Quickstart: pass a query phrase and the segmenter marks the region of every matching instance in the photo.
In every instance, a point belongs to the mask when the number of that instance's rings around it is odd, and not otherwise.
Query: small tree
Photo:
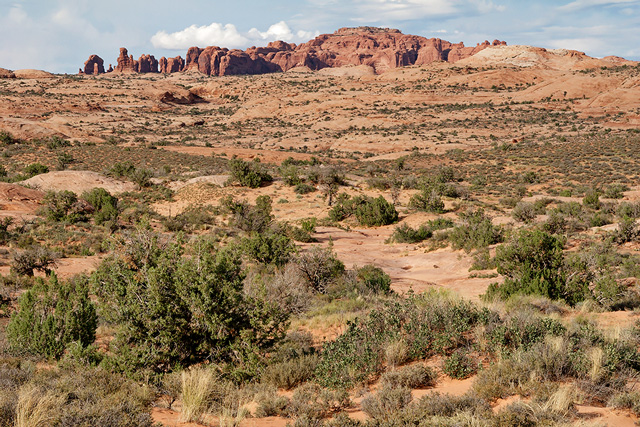
[[[240,159],[231,159],[228,165],[231,175],[231,180],[236,182],[243,186],[254,188],[258,188],[265,183],[273,181],[273,177],[271,175],[264,171],[258,159],[257,159],[252,162],[247,162]]]
[[[94,209],[94,213],[93,216],[96,224],[100,225],[109,221],[116,221],[119,213],[118,210],[118,199],[110,194],[108,191],[102,188],[95,188],[90,191],[83,193],[82,198],[88,202]]]
[[[51,267],[55,266],[56,257],[54,253],[45,247],[39,246],[33,246],[25,250],[15,253],[11,265],[11,270],[19,275],[32,276],[34,275],[34,270],[43,272],[48,275],[51,271]]]
[[[47,220],[54,222],[65,222],[74,223],[85,219],[85,209],[78,201],[77,195],[70,191],[66,190],[60,192],[48,191],[43,199],[44,206],[42,211]]]
[[[7,337],[11,347],[15,350],[56,359],[60,358],[69,344],[75,341],[84,348],[95,342],[95,333],[97,326],[97,317],[95,308],[88,296],[87,287],[83,281],[60,282],[55,274],[49,277],[48,282],[38,278],[34,287],[23,294],[18,301],[18,310],[12,316],[7,329]]]

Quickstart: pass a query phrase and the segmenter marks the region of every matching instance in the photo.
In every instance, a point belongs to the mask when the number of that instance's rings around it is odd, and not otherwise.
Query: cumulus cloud
[[[319,32],[301,31],[294,32],[284,20],[270,26],[265,32],[254,28],[246,32],[241,32],[232,24],[223,25],[219,23],[213,23],[207,26],[199,26],[193,25],[177,32],[171,33],[164,31],[157,32],[151,39],[152,44],[157,48],[180,50],[195,46],[209,46],[214,45],[231,48],[242,48],[257,44],[262,44],[278,40],[289,42],[305,42],[314,37]]]

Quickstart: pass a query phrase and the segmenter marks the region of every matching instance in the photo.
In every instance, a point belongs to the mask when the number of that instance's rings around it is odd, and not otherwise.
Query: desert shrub
[[[525,385],[531,378],[531,369],[513,358],[506,358],[480,371],[474,380],[472,388],[477,395],[488,400],[493,400],[499,398],[504,398],[521,392],[521,387]]]
[[[288,164],[280,167],[280,174],[284,183],[289,186],[296,186],[302,183],[303,179],[300,176],[300,172],[299,168],[295,165],[291,164]]]
[[[93,216],[96,224],[99,225],[109,222],[116,222],[119,214],[118,207],[118,199],[110,194],[108,191],[102,188],[95,188],[90,191],[83,193],[81,197],[93,207],[94,211]]]
[[[423,224],[417,230],[411,227],[405,223],[403,223],[395,228],[393,233],[391,237],[391,240],[398,243],[418,243],[423,241],[429,238],[433,235],[433,231],[428,226]]]
[[[261,233],[266,231],[273,222],[272,207],[272,202],[269,196],[264,195],[257,198],[255,207],[244,201],[237,202],[230,197],[223,199],[222,206],[232,214],[231,224],[240,229],[247,232],[254,232]]]
[[[569,303],[574,304],[584,299],[586,290],[582,289],[582,294],[569,293],[566,285],[567,281],[564,270],[564,260],[563,251],[564,241],[560,238],[538,230],[523,230],[509,243],[498,247],[495,258],[499,273],[505,276],[505,281],[501,284],[492,284],[486,294],[488,298],[498,297],[505,299],[515,294],[533,295],[540,295],[553,299],[564,299]]]
[[[28,178],[41,174],[47,173],[49,172],[49,168],[47,166],[40,163],[34,163],[27,165],[24,169],[24,173]]]
[[[359,284],[363,287],[364,291],[360,293],[387,294],[391,291],[391,279],[389,275],[385,273],[382,269],[373,265],[367,265],[357,270],[357,276]]]
[[[325,293],[327,286],[336,281],[345,272],[345,266],[335,255],[331,250],[318,247],[315,247],[296,256],[294,261],[299,271],[309,287],[316,292]]]
[[[231,180],[238,183],[239,185],[253,188],[257,188],[261,186],[265,183],[273,182],[273,177],[262,169],[264,168],[257,159],[252,162],[247,162],[240,159],[231,159],[228,164],[231,176]]]
[[[600,196],[600,192],[594,189],[589,189],[585,194],[583,201],[583,206],[596,210],[599,210],[601,207],[601,203],[599,198]]]
[[[354,385],[368,382],[381,371],[385,357],[385,351],[389,343],[403,339],[407,346],[407,360],[414,360],[436,354],[448,354],[456,349],[469,344],[469,336],[464,334],[488,316],[488,311],[478,309],[469,303],[447,299],[434,293],[419,296],[412,296],[405,300],[396,300],[386,303],[379,309],[372,310],[368,316],[349,323],[345,332],[335,340],[325,344],[321,354],[321,359],[316,372],[316,378],[323,385],[334,388],[353,387]]]
[[[287,409],[288,414],[296,418],[307,418],[313,420],[319,420],[328,416],[332,413],[338,411],[351,405],[346,391],[335,391],[324,389],[316,384],[312,383],[308,383],[298,387],[294,391],[289,405]]]
[[[273,265],[281,267],[287,263],[295,251],[295,246],[290,238],[286,234],[275,231],[268,231],[261,233],[253,232],[247,237],[242,239],[241,245],[243,252],[252,259],[263,264],[269,265]]]
[[[406,387],[384,387],[376,393],[365,396],[361,403],[362,410],[373,419],[380,420],[385,420],[404,408],[410,403],[412,399],[411,390]]]
[[[536,209],[532,203],[526,202],[519,202],[513,209],[512,213],[512,217],[517,220],[528,224],[532,222],[536,218],[537,214]]]
[[[640,203],[629,203],[625,202],[618,205],[617,215],[621,218],[627,217],[636,219],[640,217]]]
[[[418,401],[413,403],[407,408],[405,416],[407,420],[418,421],[426,417],[431,416],[452,417],[462,412],[469,413],[473,415],[486,415],[490,413],[491,409],[487,401],[472,394],[468,394],[461,396],[455,396],[447,394],[435,393],[430,393],[422,398]]]
[[[618,228],[613,234],[613,239],[616,243],[621,244],[633,241],[637,239],[640,235],[640,231],[638,227],[634,218],[627,217],[623,217],[618,224]]]
[[[542,225],[542,230],[550,234],[563,234],[566,230],[567,226],[567,222],[564,216],[560,213],[556,211],[552,211],[549,215],[547,220]]]
[[[474,249],[481,249],[493,244],[500,243],[503,238],[501,228],[493,226],[491,219],[487,217],[482,209],[461,213],[460,216],[462,223],[454,228],[449,232],[448,237],[454,249],[463,249],[468,252]]]
[[[382,374],[380,381],[383,387],[389,387],[393,388],[398,387],[407,387],[411,389],[417,389],[431,387],[435,386],[437,377],[436,373],[430,368],[423,364],[414,364],[388,371]]]
[[[501,352],[504,354],[510,354],[518,350],[528,350],[535,344],[542,341],[547,335],[560,336],[566,332],[566,328],[559,321],[548,317],[530,316],[522,314],[518,314],[512,316],[507,319],[500,322],[490,323],[487,327],[485,333],[488,344],[488,348],[493,352]]]
[[[629,187],[623,184],[615,183],[606,187],[603,195],[605,198],[616,199],[620,199],[624,197],[624,192],[629,190]]]
[[[260,274],[250,274],[245,281],[244,290],[245,294],[254,299],[262,299],[280,308],[283,312],[295,314],[301,314],[307,311],[311,306],[314,299],[313,290],[307,286],[300,286],[303,279],[297,266],[291,263],[282,268],[277,270],[271,274],[264,273]]]
[[[55,427],[72,426],[134,427],[149,427],[153,425],[150,414],[150,409],[155,396],[149,387],[137,384],[109,371],[98,368],[88,368],[79,376],[76,371],[63,370],[59,371],[45,371],[36,376],[30,383],[23,387],[24,391],[29,393],[32,407],[37,409],[48,420],[44,425]],[[46,398],[54,398],[56,405],[46,405]],[[29,423],[28,426],[35,426],[40,424]]]
[[[134,173],[136,169],[135,165],[130,162],[116,162],[111,168],[108,172],[109,175],[120,178],[126,178],[130,177]]]
[[[56,263],[57,255],[50,250],[42,246],[34,245],[22,251],[15,252],[11,263],[11,271],[17,275],[32,276],[34,275],[34,270],[49,274]]]
[[[302,195],[307,194],[316,191],[316,189],[314,186],[304,183],[299,183],[301,184],[297,184],[294,188],[294,193]]]
[[[314,377],[315,370],[319,360],[317,355],[313,354],[309,354],[283,361],[270,364],[263,370],[261,378],[263,382],[282,389],[290,390],[310,380]]]
[[[79,281],[59,282],[54,273],[47,281],[37,280],[35,286],[20,297],[18,304],[18,310],[12,315],[11,320],[7,328],[7,338],[13,350],[57,359],[61,357],[68,345],[76,340],[84,348],[94,342],[97,323],[96,309],[89,299],[87,287]]]
[[[244,375],[255,375],[259,366],[255,365],[256,354],[270,347],[282,337],[287,325],[288,315],[266,301],[245,296],[243,289],[243,275],[239,255],[231,250],[218,249],[211,243],[202,239],[194,240],[186,249],[191,257],[183,258],[184,248],[178,243],[161,244],[157,236],[147,231],[138,229],[115,253],[103,261],[91,278],[91,282],[100,304],[100,310],[106,321],[116,325],[115,339],[109,346],[114,355],[107,360],[113,368],[134,375],[143,367],[159,373],[177,366],[187,366],[207,358],[220,361],[235,359],[237,369],[244,370]]]
[[[9,228],[14,222],[14,217],[6,217],[1,219],[0,220],[0,244],[4,245],[12,238],[12,234],[9,230]]]
[[[1,132],[0,130],[0,144],[7,145],[11,145],[19,142],[19,140],[15,138],[12,134],[6,131],[2,130]]]
[[[423,190],[423,191],[412,196],[409,202],[409,207],[417,210],[422,211],[436,213],[444,213],[444,203],[441,198],[439,193],[434,189],[431,188]]]
[[[393,205],[385,200],[384,197],[381,196],[375,199],[367,199],[366,202],[359,203],[355,210],[356,217],[361,225],[372,227],[386,225],[395,223],[398,219],[398,213]]]
[[[477,365],[467,353],[462,351],[455,351],[452,355],[445,359],[443,366],[443,372],[452,378],[459,379],[465,379],[477,372]]]
[[[218,374],[213,371],[213,369],[205,367],[198,367],[182,371],[181,376],[181,394],[182,401],[181,420],[185,422],[199,422],[204,414],[209,408],[211,396],[218,384]]]
[[[615,408],[622,409],[628,409],[632,411],[636,416],[640,416],[640,392],[636,391],[620,393],[612,397],[609,401],[607,405]]]
[[[42,213],[50,222],[62,222],[75,223],[86,219],[87,209],[83,204],[79,202],[75,193],[66,190],[59,192],[51,191],[47,192],[42,202],[43,204]]]
[[[375,199],[367,196],[357,196],[352,198],[344,197],[338,199],[338,202],[329,213],[329,218],[334,221],[341,221],[351,216],[355,216],[361,225],[370,227],[388,225],[397,222],[398,218],[398,214],[394,206],[381,196]]]
[[[286,409],[289,404],[289,400],[287,397],[279,395],[276,390],[269,391],[258,394],[256,398],[257,408],[255,412],[255,417],[261,418],[275,416],[282,416],[286,415]]]

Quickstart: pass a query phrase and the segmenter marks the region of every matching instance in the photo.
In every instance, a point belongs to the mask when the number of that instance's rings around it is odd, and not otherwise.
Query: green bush
[[[637,239],[640,235],[640,231],[638,227],[634,218],[627,217],[623,217],[618,224],[618,228],[613,235],[613,239],[616,243],[621,244],[633,241]]]
[[[367,196],[358,196],[351,198],[347,197],[338,198],[338,202],[329,213],[329,218],[333,221],[339,222],[355,214],[358,221],[361,225],[370,227],[388,225],[397,222],[398,218],[398,214],[394,206],[381,196],[375,199]]]
[[[247,162],[240,159],[231,159],[228,164],[231,175],[231,180],[238,183],[239,185],[253,188],[257,188],[261,186],[265,183],[273,182],[273,178],[271,175],[264,171],[259,161]]]
[[[464,379],[469,377],[477,372],[477,362],[475,365],[473,360],[465,352],[459,351],[455,351],[452,355],[445,359],[443,366],[443,372],[452,378],[457,379]]]
[[[60,192],[51,191],[47,192],[42,202],[43,204],[42,213],[50,222],[62,222],[75,223],[86,219],[87,211],[86,207],[79,203],[76,194],[70,191],[65,190]]]
[[[268,231],[263,233],[252,232],[249,237],[242,239],[241,247],[245,253],[252,259],[264,264],[269,264],[281,267],[287,263],[292,255],[295,251],[295,246],[290,238],[286,234],[275,231]]]
[[[382,226],[392,224],[398,221],[398,213],[393,205],[385,200],[381,195],[377,199],[367,199],[364,203],[359,203],[355,210],[355,214],[360,224],[369,227]]]
[[[20,297],[18,304],[18,311],[12,315],[11,320],[7,328],[7,338],[12,349],[19,351],[46,357],[58,359],[62,356],[66,348],[73,342],[78,342],[82,347],[86,347],[94,342],[97,325],[96,309],[88,296],[87,286],[79,281],[60,283],[54,273],[47,281],[37,280],[35,286]]]
[[[485,215],[484,210],[480,210],[461,213],[460,216],[462,223],[454,228],[449,232],[448,237],[454,249],[463,249],[468,252],[474,249],[482,249],[493,244],[500,243],[503,239],[501,227],[493,226],[491,219]]]
[[[382,269],[373,265],[367,265],[357,270],[357,275],[358,281],[364,289],[366,291],[360,293],[388,294],[391,290],[391,279],[389,275],[385,273]]]
[[[314,186],[304,183],[299,183],[301,184],[297,184],[294,188],[294,193],[302,195],[307,194],[316,191],[316,189]]]
[[[433,236],[433,232],[429,226],[423,224],[419,228],[415,229],[406,224],[407,223],[403,223],[396,227],[391,237],[391,240],[397,243],[418,243],[430,238]]]
[[[178,243],[160,244],[157,236],[138,229],[132,237],[111,256],[105,259],[91,278],[93,289],[98,298],[100,311],[106,320],[116,326],[115,338],[110,345],[111,355],[107,360],[113,368],[135,375],[143,368],[158,372],[168,371],[177,366],[187,366],[206,359],[221,361],[235,360],[235,375],[255,376],[260,366],[256,364],[257,356],[282,338],[287,326],[288,315],[272,304],[258,298],[246,296],[243,291],[243,275],[239,255],[231,250],[220,250],[205,240],[196,240],[185,248],[191,256],[183,257],[184,248]]]
[[[531,231],[522,230],[510,243],[497,247],[495,259],[499,274],[506,276],[503,285],[492,284],[486,294],[489,299],[497,296],[504,300],[514,294],[539,295],[554,299],[565,299],[569,302],[574,303],[584,299],[584,295],[572,295],[567,292],[563,251],[564,241],[560,238],[538,230]]]
[[[253,206],[244,201],[238,202],[234,201],[230,196],[222,200],[222,204],[233,216],[230,223],[241,230],[248,232],[264,233],[271,225],[273,221],[272,208],[272,202],[270,196],[264,195],[256,198],[256,205]]]
[[[599,210],[601,207],[601,203],[599,199],[600,195],[599,191],[593,189],[589,189],[591,190],[587,191],[583,199],[583,206],[596,210]]]
[[[417,210],[422,211],[436,213],[444,213],[444,203],[441,198],[439,193],[434,189],[429,188],[424,190],[420,193],[418,193],[411,197],[409,203],[409,207]]]
[[[93,207],[94,211],[93,216],[96,224],[100,225],[110,221],[115,222],[117,219],[119,214],[118,207],[118,199],[110,194],[108,191],[102,188],[95,188],[90,191],[83,193],[81,197],[89,203]]]
[[[50,169],[46,166],[39,163],[33,163],[28,165],[27,165],[24,170],[25,175],[30,178],[31,177],[41,174],[48,173]]]

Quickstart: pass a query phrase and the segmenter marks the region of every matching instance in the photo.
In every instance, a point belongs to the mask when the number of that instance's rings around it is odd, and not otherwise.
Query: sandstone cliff
[[[355,66],[368,65],[378,74],[390,69],[412,65],[423,65],[438,61],[455,62],[469,57],[488,47],[506,45],[506,43],[496,40],[491,43],[486,41],[473,47],[467,47],[462,43],[452,43],[444,40],[404,34],[398,30],[385,28],[360,27],[356,28],[342,28],[332,34],[323,34],[308,42],[298,45],[279,41],[270,43],[265,47],[251,47],[245,51],[211,46],[205,48],[189,47],[184,60],[179,56],[175,58],[162,58],[157,62],[153,56],[143,54],[138,61],[129,56],[126,48],[121,48],[114,72],[131,73],[171,73],[192,70],[196,70],[204,74],[219,76],[230,75],[261,74],[286,71],[298,67],[306,67],[313,70],[351,65]]]

